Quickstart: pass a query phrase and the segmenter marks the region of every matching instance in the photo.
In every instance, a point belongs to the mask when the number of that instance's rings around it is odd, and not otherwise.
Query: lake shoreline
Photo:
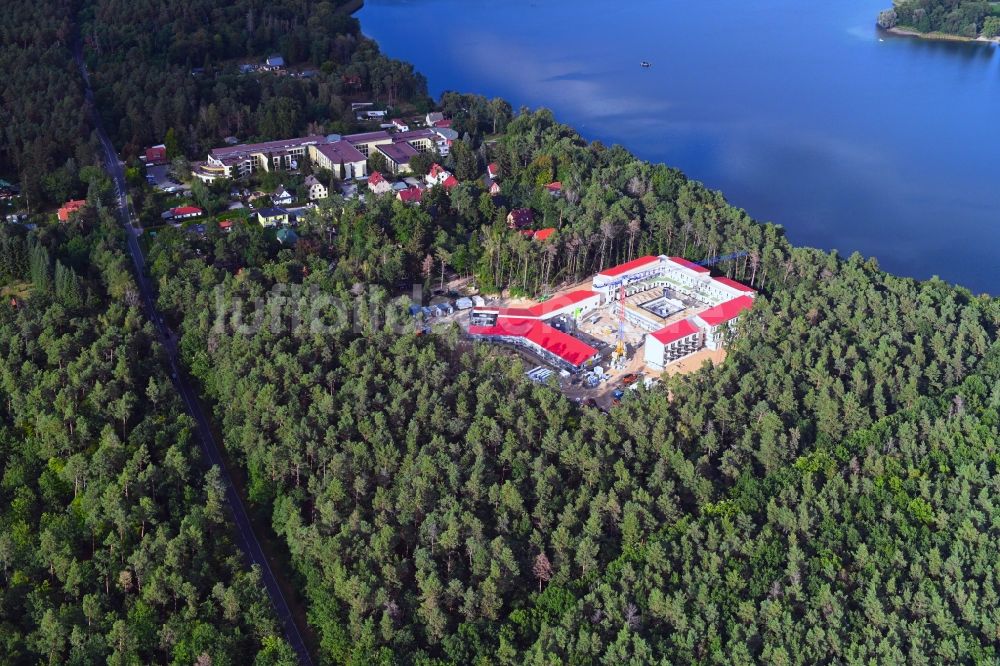
[[[935,41],[980,43],[1000,43],[1000,38],[989,38],[980,36],[975,38],[971,38],[960,35],[938,32],[932,32],[926,33],[910,28],[903,27],[883,28],[879,27],[879,29],[896,36],[907,37],[913,37],[926,40]]]

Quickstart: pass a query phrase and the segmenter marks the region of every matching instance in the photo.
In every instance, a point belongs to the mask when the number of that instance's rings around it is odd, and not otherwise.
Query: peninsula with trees
[[[981,0],[896,0],[893,7],[880,12],[877,19],[878,26],[895,34],[915,36],[936,39],[977,40],[986,41],[996,40],[1000,34],[1000,3]]]

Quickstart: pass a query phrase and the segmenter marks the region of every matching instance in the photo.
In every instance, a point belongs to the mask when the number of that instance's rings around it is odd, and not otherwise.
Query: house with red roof
[[[644,347],[644,356],[646,364],[656,370],[662,371],[665,366],[670,363],[700,350],[703,346],[704,332],[690,319],[685,319],[670,324],[646,336]]]
[[[177,220],[189,219],[201,216],[203,212],[201,208],[193,206],[172,207],[169,212],[168,210],[170,219]]]
[[[447,191],[451,191],[455,187],[459,185],[458,179],[453,175],[449,175],[441,184]]]
[[[397,197],[401,202],[419,204],[422,198],[422,190],[416,187],[411,187],[397,192]]]
[[[559,197],[562,193],[562,185],[560,181],[556,181],[546,185],[546,189],[549,194],[554,197]]]
[[[543,242],[549,239],[555,233],[556,229],[554,228],[544,228],[534,232],[533,239],[536,241]]]
[[[371,192],[375,194],[383,194],[392,191],[392,186],[379,171],[373,171],[368,178],[368,187]]]
[[[164,144],[159,144],[145,149],[143,157],[143,160],[146,166],[166,164],[167,160],[166,148]]]
[[[498,179],[499,171],[499,166],[495,163],[490,163],[487,167],[487,177],[493,180]]]
[[[70,200],[65,203],[58,209],[57,216],[60,222],[64,223],[69,221],[71,217],[77,213],[88,204],[85,200]]]
[[[490,181],[488,187],[488,191],[491,196],[497,196],[501,194],[501,187],[498,182],[494,181]]]
[[[438,163],[434,163],[431,167],[425,179],[429,186],[432,186],[445,183],[443,182],[453,175]]]
[[[235,221],[231,219],[227,219],[225,220],[221,220],[218,224],[220,230],[228,234],[232,229],[235,223]]]

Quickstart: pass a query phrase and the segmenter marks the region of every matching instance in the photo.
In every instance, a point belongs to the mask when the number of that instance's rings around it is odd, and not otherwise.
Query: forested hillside
[[[186,2],[156,2],[149,0],[86,0],[80,19],[87,60],[91,67],[98,106],[107,126],[126,156],[135,154],[145,146],[164,141],[171,129],[170,155],[201,156],[231,134],[243,139],[292,137],[311,131],[344,132],[354,121],[349,102],[361,99],[391,105],[415,99],[424,102],[427,84],[409,65],[383,57],[374,43],[362,37],[357,21],[342,9],[343,2],[310,2],[303,0],[217,2],[213,0]],[[242,74],[237,65],[245,61],[260,63],[271,53],[281,54],[293,69],[310,68],[316,76],[309,78],[260,73]]]
[[[120,245],[123,241],[115,222],[90,210],[76,223],[30,233],[10,225],[0,226],[0,284],[5,294],[0,310],[0,662],[7,664],[151,664],[294,664],[295,655],[283,640],[257,573],[249,570],[231,540],[222,483],[217,468],[205,473],[194,432],[162,364],[153,328],[139,311],[137,291]]]
[[[322,636],[322,657],[332,663],[648,663],[974,662],[996,659],[1000,581],[991,564],[999,553],[992,493],[996,493],[1000,357],[997,302],[936,281],[920,283],[883,274],[873,262],[790,247],[776,227],[763,226],[675,171],[640,163],[622,150],[588,145],[542,111],[513,120],[497,145],[471,159],[497,158],[511,202],[533,200],[560,229],[554,252],[530,255],[474,188],[427,200],[419,210],[371,197],[369,208],[327,206],[302,226],[306,241],[290,252],[254,228],[197,240],[163,233],[149,256],[165,310],[181,325],[184,356],[214,407],[228,449],[247,469],[253,499],[272,509],[274,529],[284,538],[307,585],[310,621]],[[376,315],[390,291],[377,287],[365,292],[360,325],[320,333],[305,320],[272,309],[246,334],[221,325],[215,314],[243,308],[277,284],[296,284],[350,301],[364,280],[391,288],[401,277],[419,277],[419,257],[429,254],[452,265],[463,252],[483,285],[535,288],[546,279],[571,278],[645,251],[668,251],[707,257],[735,247],[753,250],[747,261],[728,268],[764,290],[724,365],[670,381],[604,415],[525,380],[519,363],[461,342],[457,329],[438,338],[399,332]],[[558,176],[567,186],[565,200],[536,198],[538,184]],[[326,304],[313,314],[328,325],[343,320]]]
[[[0,178],[20,183],[30,208],[69,194],[76,194],[78,170],[91,163],[90,130],[83,108],[83,85],[72,61],[71,50],[74,37],[73,18],[77,4],[74,0],[42,0],[35,2],[6,2],[0,14],[0,64],[4,79],[0,96]]]

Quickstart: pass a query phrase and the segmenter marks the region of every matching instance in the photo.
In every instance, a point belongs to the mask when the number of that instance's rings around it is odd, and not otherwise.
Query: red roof
[[[580,289],[565,294],[559,295],[527,308],[503,308],[498,311],[499,317],[510,318],[527,318],[544,319],[547,315],[597,296],[597,292],[585,289]]]
[[[174,216],[189,215],[199,215],[202,213],[202,209],[192,206],[183,206],[181,207],[176,207],[170,210]]]
[[[709,269],[688,260],[682,257],[667,257],[673,262],[699,273],[710,273]]]
[[[487,168],[487,173],[491,178],[495,178],[498,173],[499,168],[496,163],[490,163]]]
[[[433,127],[438,128],[450,128],[452,125],[452,119],[445,119],[443,120],[437,121],[433,123]]]
[[[442,183],[443,187],[449,190],[453,188],[459,184],[458,180],[454,175],[449,175]]]
[[[441,174],[448,173],[446,169],[444,169],[439,163],[434,163],[430,169],[429,174],[432,177],[436,177]]]
[[[385,180],[381,173],[377,171],[373,171],[370,175],[368,179],[368,185],[377,185]]]
[[[620,275],[639,268],[643,266],[657,262],[660,258],[651,255],[638,258],[617,266],[602,270],[598,275],[613,277]]]
[[[651,334],[656,339],[665,345],[676,341],[696,333],[700,330],[688,319],[671,324]]]
[[[534,233],[534,240],[539,241],[544,241],[551,237],[555,233],[556,229],[554,228],[545,228],[539,230]]]
[[[546,187],[550,192],[556,192],[561,191],[562,187],[561,182],[557,181],[548,184]]]
[[[57,216],[60,221],[64,222],[68,221],[71,214],[77,212],[86,205],[86,200],[69,200],[58,209]]]
[[[597,350],[578,339],[559,331],[545,323],[535,320],[510,318],[500,319],[495,326],[470,326],[469,333],[475,335],[515,337],[521,337],[542,349],[555,355],[574,366],[579,366],[597,354]]]
[[[714,278],[715,281],[738,290],[744,293],[756,293],[756,290],[741,283],[724,276]]]
[[[158,145],[147,148],[145,151],[145,161],[153,164],[167,160],[166,159],[166,150],[165,145]]]
[[[234,220],[226,219],[228,220],[223,220],[219,222],[219,227],[224,230],[232,227],[234,223]]]
[[[701,313],[699,316],[709,326],[714,327],[734,319],[753,306],[754,300],[748,296],[741,296],[725,302]]]
[[[399,200],[405,203],[420,202],[422,197],[422,192],[419,188],[411,187],[398,193]]]

